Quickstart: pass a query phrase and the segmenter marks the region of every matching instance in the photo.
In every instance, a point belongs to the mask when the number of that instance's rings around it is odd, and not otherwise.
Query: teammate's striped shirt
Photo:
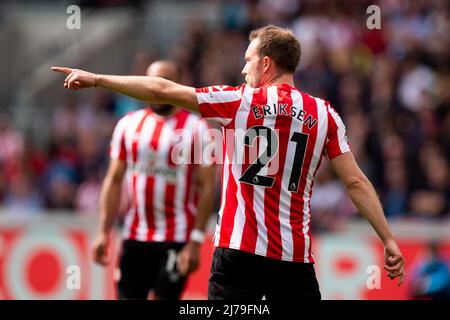
[[[314,262],[311,250],[311,215],[310,202],[314,178],[324,153],[330,159],[349,151],[344,125],[338,114],[327,101],[306,94],[287,84],[275,86],[265,86],[257,89],[244,85],[238,87],[216,86],[196,89],[201,116],[221,123],[224,136],[224,157],[223,161],[221,206],[214,241],[215,246],[237,249],[280,260],[310,263]],[[268,162],[262,159],[254,160],[259,155],[265,155],[272,159]],[[228,130],[234,130],[235,141],[228,139],[231,135]],[[255,154],[256,147],[256,157],[250,158],[251,151]],[[239,146],[239,139],[246,143]],[[238,132],[247,132],[244,136]]]
[[[125,224],[122,238],[140,241],[161,242],[186,242],[189,238],[195,220],[196,210],[196,166],[192,164],[177,164],[170,154],[177,154],[182,137],[182,145],[191,152],[193,157],[194,143],[199,143],[202,136],[207,129],[207,124],[199,116],[180,109],[170,116],[165,118],[158,115],[148,108],[130,113],[120,119],[114,130],[110,146],[110,158],[125,161],[127,165],[126,180],[130,204],[130,208],[125,218]],[[179,133],[182,128],[183,134]]]

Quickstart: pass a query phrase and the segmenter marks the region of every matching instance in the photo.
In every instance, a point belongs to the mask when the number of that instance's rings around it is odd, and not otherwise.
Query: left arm
[[[215,165],[209,166],[199,166],[197,170],[197,187],[200,196],[197,209],[196,220],[195,220],[193,232],[204,234],[210,215],[212,208],[214,196],[214,189]],[[181,251],[177,262],[180,273],[186,275],[196,270],[198,267],[200,259],[200,249],[202,241],[198,242],[196,239],[192,239],[192,232],[191,234],[191,238]]]
[[[347,190],[349,196],[361,214],[370,224],[376,232],[383,243],[385,248],[385,259],[386,265],[383,267],[388,271],[387,276],[392,279],[399,277],[398,285],[402,284],[405,276],[404,265],[404,258],[390,229],[374,187],[359,167],[354,158],[352,152],[347,152],[331,160],[331,165],[333,170],[343,183]]]

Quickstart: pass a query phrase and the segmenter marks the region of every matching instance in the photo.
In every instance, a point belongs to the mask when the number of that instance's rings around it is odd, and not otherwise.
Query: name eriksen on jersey
[[[310,130],[317,123],[317,119],[313,118],[312,115],[307,115],[306,120],[304,119],[306,112],[302,109],[298,110],[299,107],[292,105],[289,111],[286,110],[288,104],[275,104],[271,105],[253,105],[251,108],[253,114],[256,119],[262,118],[267,116],[265,115],[281,115],[290,116],[302,122],[307,125]]]

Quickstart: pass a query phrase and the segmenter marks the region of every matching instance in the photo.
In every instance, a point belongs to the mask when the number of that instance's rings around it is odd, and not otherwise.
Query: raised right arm
[[[60,72],[66,74],[67,76],[64,82],[64,87],[75,90],[92,87],[100,87],[126,95],[144,101],[160,104],[169,104],[179,106],[195,112],[199,111],[195,88],[179,84],[175,82],[158,77],[144,76],[123,76],[96,74],[82,70],[62,67],[52,67],[52,71]]]

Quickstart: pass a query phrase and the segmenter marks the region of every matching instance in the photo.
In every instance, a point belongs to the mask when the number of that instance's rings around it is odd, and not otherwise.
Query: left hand
[[[389,240],[385,245],[385,263],[384,269],[388,271],[387,276],[392,280],[398,277],[398,287],[404,282],[405,274],[404,265],[405,263],[404,258],[398,246],[394,240]]]
[[[177,263],[177,268],[181,275],[185,276],[193,272],[198,268],[200,260],[200,249],[199,251],[201,245],[193,241],[189,241],[183,248],[180,252],[178,256]]]

